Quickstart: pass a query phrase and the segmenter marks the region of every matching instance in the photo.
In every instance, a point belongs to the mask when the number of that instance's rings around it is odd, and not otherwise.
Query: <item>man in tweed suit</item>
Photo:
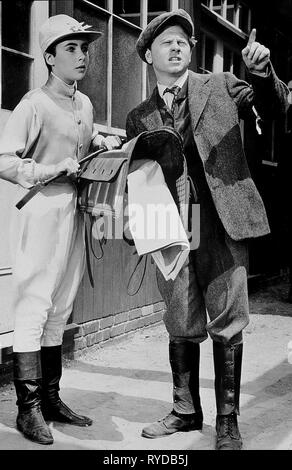
[[[242,331],[249,321],[247,282],[247,238],[262,236],[269,233],[269,226],[263,203],[250,174],[244,153],[238,121],[254,106],[262,117],[274,118],[286,111],[287,95],[286,87],[277,77],[270,62],[270,51],[256,41],[256,31],[252,29],[247,46],[242,50],[242,57],[248,69],[251,85],[229,73],[198,74],[188,70],[193,46],[194,25],[191,18],[185,10],[180,10],[164,13],[152,20],[141,34],[137,42],[137,51],[142,60],[152,65],[157,79],[157,84],[151,96],[128,114],[126,128],[128,140],[144,131],[166,126],[174,127],[182,136],[189,173],[194,183],[200,208],[200,246],[191,252],[188,260],[174,281],[166,281],[157,270],[158,285],[167,308],[164,318],[165,325],[169,335],[169,356],[173,379],[173,410],[164,418],[144,428],[141,435],[150,438],[160,437],[179,431],[187,431],[202,428],[203,417],[199,392],[199,345],[209,334],[213,342],[217,415],[216,420],[216,450],[232,450],[241,449],[242,441],[237,422],[239,403],[243,340]]]

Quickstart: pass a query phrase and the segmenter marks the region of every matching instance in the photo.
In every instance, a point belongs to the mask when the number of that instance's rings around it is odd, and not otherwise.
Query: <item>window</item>
[[[107,54],[108,44],[108,38],[107,34],[108,30],[108,16],[102,11],[97,10],[91,5],[88,6],[85,2],[75,2],[74,17],[79,21],[83,21],[94,29],[103,33],[103,34],[98,40],[91,43],[89,51],[91,59],[86,77],[78,84],[78,88],[89,96],[93,104],[96,113],[95,120],[100,123],[106,125],[107,123],[107,98],[108,62]]]
[[[206,34],[202,32],[200,35],[201,54],[199,60],[199,70],[204,73],[209,73],[214,71],[214,67],[215,47],[215,40]]]
[[[121,0],[101,1],[73,0],[73,16],[79,21],[83,21],[98,30],[103,32],[103,36],[91,44],[89,49],[90,63],[86,77],[78,85],[79,89],[89,96],[95,109],[95,121],[102,133],[116,133],[123,136],[127,113],[136,106],[150,94],[156,82],[152,69],[142,62],[137,53],[135,45],[142,28],[157,15],[170,9],[175,3],[168,0]]]
[[[230,22],[234,24],[235,24],[235,18],[236,6],[236,2],[233,0],[227,0],[226,5],[226,19]]]
[[[212,3],[212,11],[213,11],[219,14],[220,15],[224,14],[223,13],[223,1],[221,0],[213,0]]]
[[[100,2],[94,2],[83,0],[74,0],[74,17],[79,21],[83,21],[103,33],[102,37],[89,45],[90,65],[86,76],[79,85],[79,89],[89,96],[95,109],[95,122],[100,125],[100,132],[117,133],[122,134],[125,127],[127,113],[142,100],[142,63],[136,52],[135,45],[141,30],[140,25],[141,19],[140,0],[113,0],[111,10],[99,6]]]
[[[112,67],[112,127],[124,128],[126,120],[127,113],[141,101],[142,97],[142,66],[141,61],[136,52],[135,46],[139,31],[131,29],[128,25],[125,25],[119,21],[114,20],[113,25],[113,44]]]
[[[231,52],[228,48],[224,48],[223,61],[223,71],[232,71],[232,50]]]
[[[241,79],[242,75],[242,69],[243,65],[242,60],[240,54],[233,51],[228,48],[228,47],[224,46],[223,59],[223,71],[229,71],[234,74]]]
[[[31,68],[35,58],[30,53],[31,49],[30,38],[31,9],[32,1],[27,1],[17,0],[13,2],[1,2],[1,64],[2,78],[1,107],[8,110],[12,110],[17,104],[25,93],[30,89],[31,79]]]
[[[128,21],[139,26],[140,26],[141,22],[140,5],[140,0],[114,0],[113,5],[113,12]]]
[[[244,2],[235,0],[203,0],[201,3],[207,7],[210,10],[221,16],[226,20],[231,23],[245,33],[249,33],[251,20],[251,13],[250,9]]]
[[[90,0],[90,2],[104,9],[105,9],[107,4],[107,0]]]
[[[155,17],[162,13],[163,13],[170,10],[170,6],[169,3],[171,3],[167,0],[148,0],[148,23]]]
[[[231,72],[239,78],[244,79],[245,69],[240,52],[230,46],[230,44],[223,41],[220,36],[212,35],[208,31],[201,30],[199,43],[200,47],[199,63],[198,64],[200,73],[223,72]]]
[[[250,11],[248,7],[245,4],[241,3],[238,6],[238,12],[239,10],[238,19],[238,27],[243,31],[247,33],[250,31],[250,20],[251,22],[250,15]]]

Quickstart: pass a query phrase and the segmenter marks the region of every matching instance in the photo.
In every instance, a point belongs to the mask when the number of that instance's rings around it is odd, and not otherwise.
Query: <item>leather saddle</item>
[[[103,245],[109,237],[112,237],[112,221],[120,217],[124,217],[124,210],[127,205],[127,178],[128,174],[138,168],[144,161],[149,159],[157,161],[161,167],[166,183],[178,208],[181,219],[185,229],[189,230],[189,205],[191,196],[196,200],[195,190],[187,172],[187,166],[183,151],[183,143],[179,133],[172,128],[163,127],[156,130],[143,132],[122,146],[122,148],[104,152],[97,157],[89,161],[83,169],[79,178],[78,191],[78,203],[80,211],[89,215],[90,223],[89,235],[87,226],[85,231],[86,241],[86,253],[89,278],[92,286],[94,285],[90,264],[89,246],[95,258],[101,259],[103,255]],[[97,257],[93,243],[93,238],[98,240],[100,248],[100,253]],[[133,245],[131,238],[127,232],[121,235],[128,244]],[[96,226],[102,222],[102,231],[96,232]]]
[[[151,159],[157,161],[161,166],[166,183],[178,208],[184,224],[185,221],[184,205],[188,204],[189,193],[186,161],[183,152],[183,144],[180,135],[173,128],[163,127],[156,130],[143,132],[125,144],[121,149],[106,151],[96,158],[91,160],[84,168],[79,179],[79,191],[78,202],[80,211],[95,217],[101,217],[110,216],[114,218],[118,217],[123,209],[126,190],[128,173],[135,170],[144,159]]]

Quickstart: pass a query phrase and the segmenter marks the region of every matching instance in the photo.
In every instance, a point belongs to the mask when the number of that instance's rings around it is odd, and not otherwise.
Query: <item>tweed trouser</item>
[[[210,194],[206,191],[200,199],[200,244],[198,249],[192,251],[178,275],[174,281],[166,281],[157,269],[157,275],[158,287],[166,305],[166,312],[164,316],[164,322],[171,340],[190,340],[196,342],[203,342],[209,334],[213,340],[225,344],[237,344],[242,342],[242,331],[249,321],[249,313],[247,283],[247,276],[248,256],[247,245],[245,241],[234,241],[227,234],[218,216]]]

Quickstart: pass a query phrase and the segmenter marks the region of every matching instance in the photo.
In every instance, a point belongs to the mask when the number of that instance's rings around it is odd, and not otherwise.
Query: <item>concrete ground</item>
[[[153,440],[140,437],[141,430],[146,424],[162,417],[170,411],[172,399],[172,382],[168,359],[168,337],[162,324],[135,333],[123,340],[89,351],[77,360],[66,362],[61,383],[61,396],[73,409],[90,417],[95,421],[91,427],[81,428],[55,423],[50,423],[55,442],[49,446],[35,444],[25,439],[15,428],[16,411],[14,387],[10,384],[0,388],[0,455],[2,450],[142,450],[213,450],[215,440],[215,402],[213,380],[212,341],[207,339],[201,346],[201,396],[204,415],[204,430],[177,434]],[[244,352],[242,376],[241,412],[239,420],[245,450],[292,450],[292,365],[287,362],[287,342],[292,339],[292,304],[285,302],[288,286],[282,283],[268,287],[250,295],[251,318],[244,335]]]

